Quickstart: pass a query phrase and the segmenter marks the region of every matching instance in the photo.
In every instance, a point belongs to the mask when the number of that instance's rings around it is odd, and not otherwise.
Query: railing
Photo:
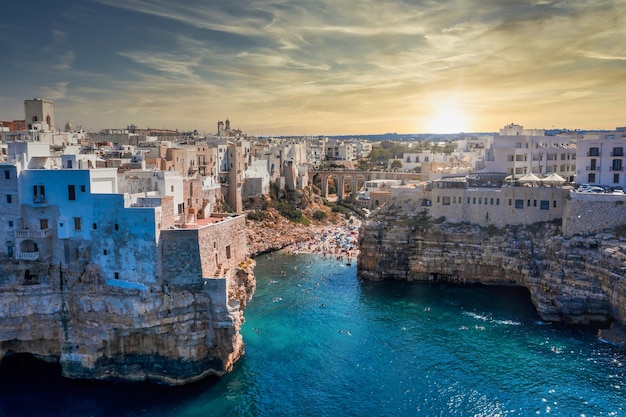
[[[17,260],[22,260],[35,261],[39,259],[39,253],[38,251],[36,252],[16,252],[15,256]]]
[[[15,230],[15,238],[40,239],[47,238],[52,236],[52,229],[48,228],[43,230]]]
[[[588,152],[586,156],[591,157],[600,157],[601,155],[601,153],[599,152]]]
[[[622,157],[624,156],[624,152],[622,151],[619,151],[615,152],[611,152],[611,156],[618,157]]]
[[[43,206],[47,205],[47,200],[45,196],[46,195],[38,195],[33,198],[33,205]]]
[[[601,171],[600,166],[586,166],[586,171]]]
[[[611,166],[610,170],[613,171],[623,171],[623,167],[617,167]]]

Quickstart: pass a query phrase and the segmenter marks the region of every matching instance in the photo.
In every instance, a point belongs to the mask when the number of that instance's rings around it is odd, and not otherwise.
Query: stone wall
[[[394,204],[406,207],[413,207],[420,211],[425,210],[434,218],[444,217],[451,222],[468,222],[502,227],[511,224],[528,224],[551,221],[562,218],[565,205],[570,190],[558,187],[536,187],[460,188],[431,188],[423,186],[413,187],[400,187],[391,189],[391,200]]]
[[[616,227],[626,225],[626,195],[612,194],[599,194],[571,192],[563,216],[563,235],[570,237],[575,235],[595,233],[599,231]]]

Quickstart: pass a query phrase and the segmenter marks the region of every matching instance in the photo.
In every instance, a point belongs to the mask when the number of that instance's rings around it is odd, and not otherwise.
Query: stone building
[[[47,125],[45,130],[53,131],[55,126],[54,121],[53,103],[51,101],[38,98],[24,101],[25,117],[26,122],[29,124],[29,128],[33,128],[38,122],[43,122]]]

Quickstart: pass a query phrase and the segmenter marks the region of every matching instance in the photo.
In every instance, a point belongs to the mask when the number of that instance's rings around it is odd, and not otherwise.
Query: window
[[[614,148],[613,149],[612,156],[624,156],[623,152],[623,148],[621,147],[616,147]]]
[[[171,188],[171,192],[174,192],[174,187],[172,184]]]
[[[473,204],[476,204],[476,197],[473,197]]]
[[[508,205],[511,206],[512,204],[512,199],[509,199],[508,201]]]
[[[33,193],[34,203],[45,203],[45,187],[42,185],[34,185],[33,188]]]
[[[6,202],[9,204],[13,203],[12,202],[12,196],[11,194],[7,194],[6,197]]]
[[[48,229],[48,219],[40,219],[40,230],[44,230]]]
[[[499,205],[500,202],[498,197],[496,200],[496,205]]]
[[[14,221],[10,220],[8,222],[8,226],[9,228],[13,228],[14,226]]]
[[[523,209],[523,199],[516,199],[515,202],[515,209]]]
[[[541,200],[540,203],[540,210],[549,210],[549,201],[547,200]]]
[[[11,172],[8,170],[6,170],[4,171],[5,179],[10,179],[11,177]]]
[[[589,150],[589,152],[588,156],[600,156],[599,152],[599,148],[597,147],[591,147]]]
[[[490,205],[493,205],[494,204],[494,200],[492,197],[490,200]]]
[[[74,230],[79,231],[81,230],[81,218],[79,217],[75,217],[73,218],[74,222]]]
[[[86,186],[84,185],[80,185],[80,190],[82,193],[86,192]]]
[[[105,255],[105,257],[108,253],[107,249],[104,249],[103,251],[103,255]]]
[[[556,208],[557,206],[557,202],[555,199],[553,202],[553,208]]]
[[[119,272],[114,272],[114,279],[119,280]]]
[[[115,223],[114,228],[117,232],[119,229],[119,224]]]
[[[98,224],[94,223],[93,222],[92,227],[93,230],[97,230],[97,225]]]
[[[450,205],[450,197],[448,196],[443,196],[442,199],[442,205]]]
[[[536,207],[537,207],[537,200],[533,200],[533,206]]]
[[[619,179],[620,175],[621,174],[614,174],[613,177],[613,183],[619,183],[620,177]]]
[[[75,185],[68,185],[68,199],[71,200],[76,200]]]
[[[527,201],[527,207],[530,207],[531,203],[531,201],[529,198]]]
[[[479,197],[479,204],[482,204],[482,197]]]
[[[591,183],[595,183],[595,173],[589,173],[588,176],[588,180],[587,182]]]
[[[622,160],[620,159],[616,159],[612,160],[612,170],[615,171],[621,171],[622,169]]]
[[[73,167],[72,160],[68,160],[67,163],[67,167],[68,169],[72,169]]]
[[[231,249],[229,244],[225,249],[226,249],[226,258],[229,259],[231,258]]]

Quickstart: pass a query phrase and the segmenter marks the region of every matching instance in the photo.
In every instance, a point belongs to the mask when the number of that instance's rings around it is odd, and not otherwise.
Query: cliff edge
[[[485,227],[468,223],[449,223],[442,219],[432,219],[418,207],[391,203],[381,209],[361,227],[359,236],[360,250],[358,261],[358,276],[367,280],[399,279],[408,281],[443,282],[462,284],[478,283],[496,285],[514,285],[528,287],[532,301],[543,320],[577,324],[605,326],[614,321],[617,331],[626,324],[626,240],[612,233],[597,234],[585,236],[564,237],[558,222],[539,223],[527,226]],[[603,335],[611,340],[608,329]]]

